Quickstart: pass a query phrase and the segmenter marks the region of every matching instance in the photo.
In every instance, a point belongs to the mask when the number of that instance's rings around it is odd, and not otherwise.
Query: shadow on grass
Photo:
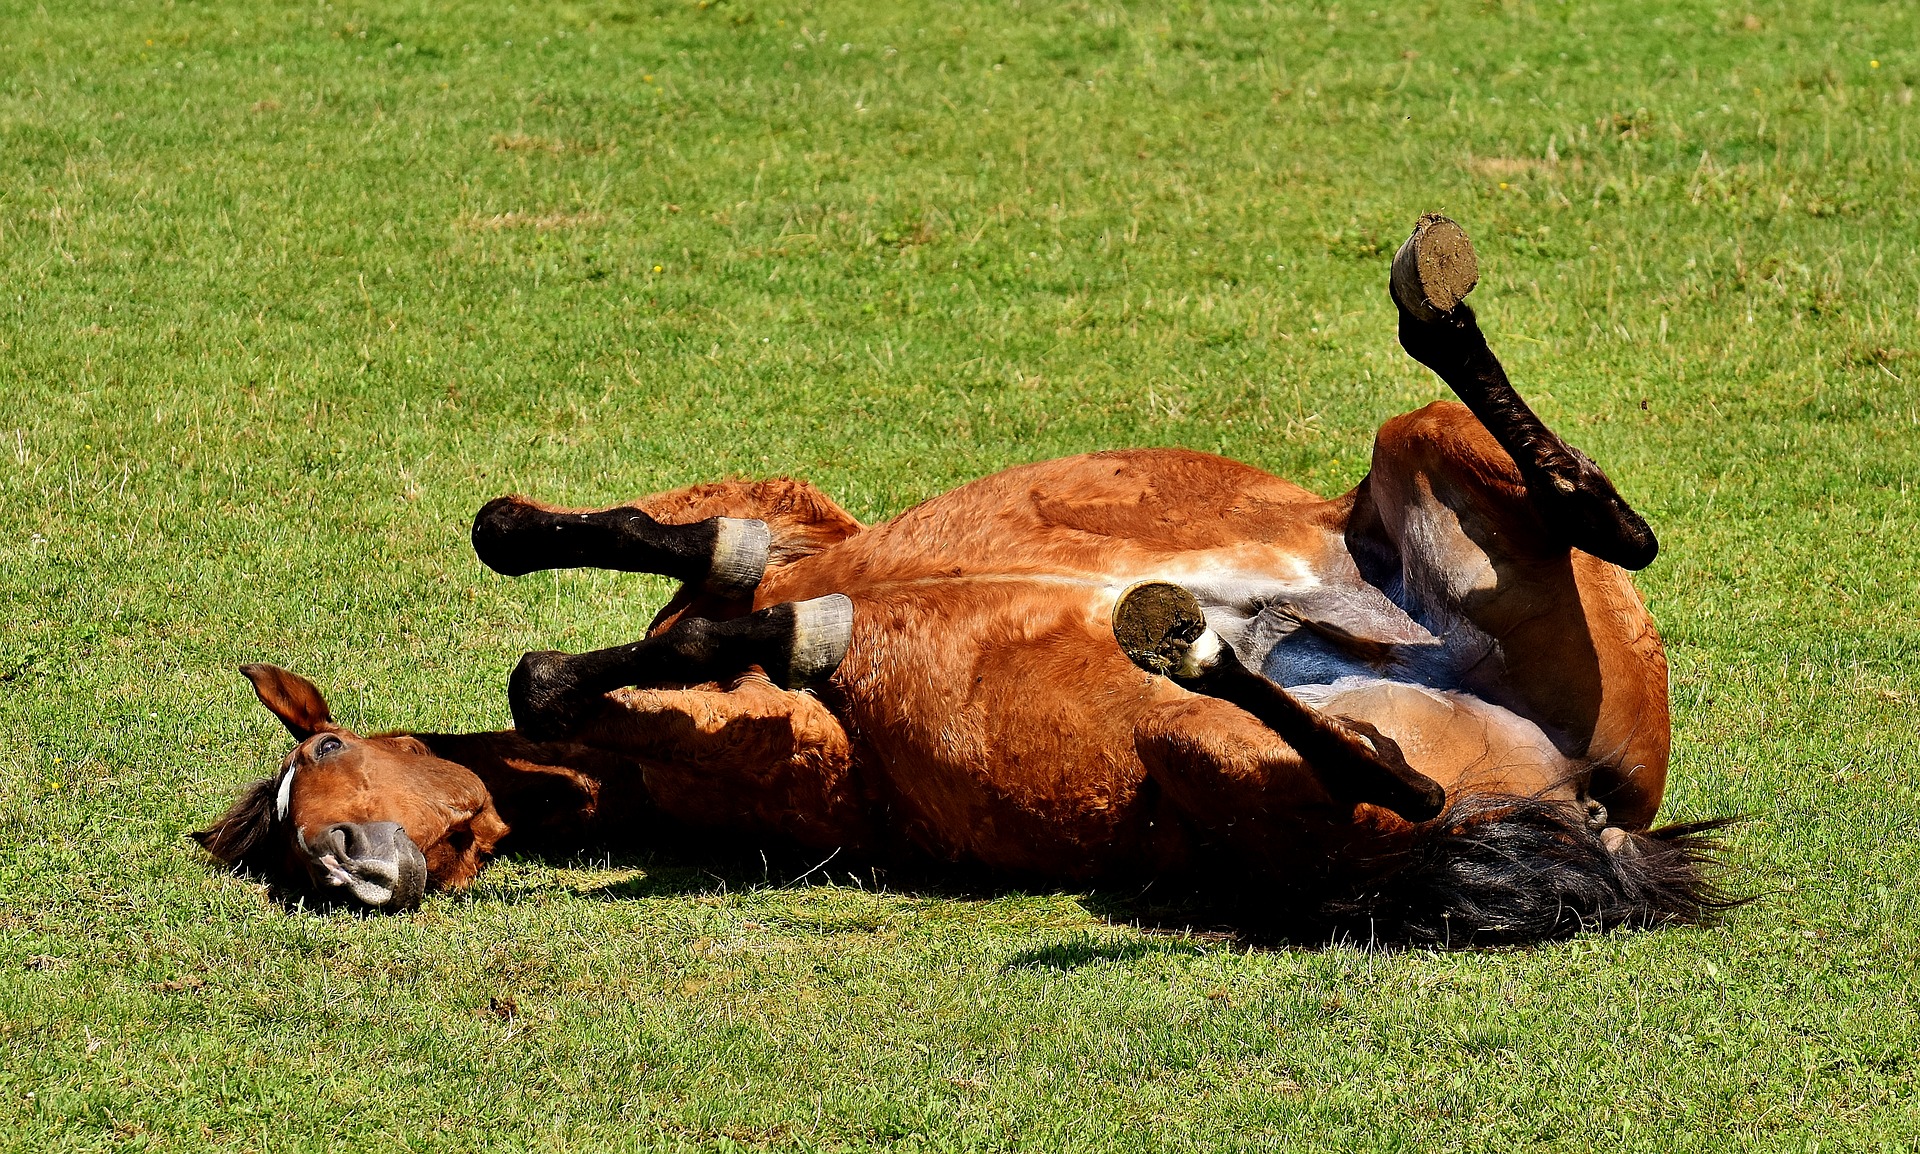
[[[471,889],[436,897],[451,907],[545,903],[555,899],[628,902],[832,887],[888,897],[961,904],[1036,895],[1071,896],[1091,918],[1135,932],[1126,938],[1095,933],[1030,949],[1006,963],[1008,969],[1070,969],[1164,954],[1204,952],[1210,948],[1312,951],[1337,948],[1392,952],[1408,949],[1499,948],[1508,944],[1497,936],[1437,941],[1396,934],[1390,921],[1377,928],[1372,917],[1347,916],[1318,892],[1237,885],[1218,870],[1162,877],[1142,885],[1086,890],[910,856],[897,847],[885,858],[762,848],[752,842],[670,829],[623,829],[618,843],[593,850],[522,844],[496,860]],[[281,907],[323,913],[358,912],[355,907],[311,894],[274,890]],[[874,931],[886,919],[843,918],[799,927],[815,932]],[[1539,935],[1540,940],[1603,928],[1605,923],[1579,923]]]
[[[1017,953],[1003,964],[1002,970],[1049,970],[1068,971],[1091,965],[1129,962],[1151,956],[1195,956],[1207,952],[1202,942],[1189,937],[1157,936],[1140,938],[1102,939],[1088,935],[1078,940],[1055,943]]]
[[[1089,916],[1144,936],[1122,942],[1095,937],[1036,948],[1009,961],[1009,968],[1056,969],[1170,953],[1193,954],[1226,945],[1261,948],[1321,948],[1333,941],[1325,932],[1275,930],[1272,918],[1249,917],[1243,897],[1219,892],[1199,878],[1163,878],[1143,887],[1083,890],[917,857],[865,858],[836,852],[825,856],[761,847],[751,842],[684,837],[676,833],[649,838],[645,847],[583,854],[529,851],[503,855],[472,889],[444,897],[457,905],[541,900],[560,891],[576,899],[617,902],[833,887],[914,900],[962,903],[1069,893]],[[517,865],[628,875],[581,883],[545,874],[525,885],[499,871]]]
[[[834,887],[915,900],[964,903],[1067,893],[1092,917],[1143,936],[1117,941],[1095,935],[1026,950],[1006,963],[1008,969],[1066,969],[1164,954],[1195,954],[1224,945],[1273,948],[1325,947],[1328,938],[1251,930],[1236,903],[1192,880],[1161,879],[1145,888],[1078,890],[920,858],[882,860],[835,853],[822,857],[788,849],[763,848],[750,841],[688,835],[678,830],[654,830],[589,849],[523,844],[496,858],[468,889],[433,894],[431,900],[456,908],[545,902],[554,899],[625,902]],[[270,884],[269,898],[287,912],[303,911],[324,916],[382,916],[336,896]]]

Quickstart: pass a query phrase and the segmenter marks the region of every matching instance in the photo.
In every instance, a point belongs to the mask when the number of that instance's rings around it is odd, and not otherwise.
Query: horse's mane
[[[272,866],[269,836],[275,824],[277,778],[266,778],[254,783],[241,792],[223,816],[207,829],[190,834],[210,855],[239,869],[262,874],[270,873]]]
[[[1452,801],[1439,817],[1419,828],[1413,843],[1367,888],[1324,904],[1323,915],[1346,935],[1445,947],[1548,940],[1594,930],[1704,924],[1750,899],[1732,895],[1713,876],[1719,845],[1715,834],[1738,818],[1678,824],[1632,833],[1618,852],[1609,849],[1579,811],[1563,802],[1503,795],[1465,795]]]

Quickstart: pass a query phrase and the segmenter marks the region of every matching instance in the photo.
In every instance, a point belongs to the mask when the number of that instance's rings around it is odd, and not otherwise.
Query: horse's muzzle
[[[337,823],[326,828],[314,842],[303,844],[312,874],[323,893],[347,896],[372,910],[398,912],[415,908],[424,896],[428,875],[424,855],[399,824],[391,822]]]

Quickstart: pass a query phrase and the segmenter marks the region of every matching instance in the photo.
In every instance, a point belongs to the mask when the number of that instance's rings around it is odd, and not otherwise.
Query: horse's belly
[[[855,602],[854,638],[829,695],[854,737],[864,776],[881,784],[914,838],[937,853],[994,867],[1090,877],[1179,851],[1134,744],[1138,724],[1151,705],[1179,691],[1133,666],[1112,638],[1112,607],[1128,586],[1140,580],[1178,581],[1227,619],[1251,619],[1263,605],[1313,598],[1326,583],[1357,580],[1342,537],[1349,501],[1327,501],[1251,467],[1204,454],[1155,450],[1073,458],[1017,469],[972,483],[768,575],[755,598],[759,605],[844,592]]]
[[[1246,618],[1262,603],[1308,596],[1320,588],[1315,565],[1293,557],[1275,573],[1245,572],[1200,556],[1179,556],[1097,575],[981,575],[894,581],[870,579],[841,586],[855,601],[854,636],[831,695],[859,750],[863,774],[880,783],[914,839],[936,853],[998,868],[1085,877],[1173,862],[1182,852],[1179,824],[1164,814],[1135,742],[1147,712],[1183,691],[1133,665],[1115,642],[1110,618],[1120,594],[1139,579],[1174,579],[1202,591],[1211,615]]]
[[[909,834],[932,852],[997,868],[1084,877],[1110,872],[1121,860],[1149,852],[1158,833],[1144,766],[1133,745],[1136,720],[1161,688],[1130,664],[1114,643],[1106,619],[1116,594],[1104,588],[1043,586],[1027,582],[952,582],[856,592],[855,639],[834,680],[836,708],[856,736],[863,771],[880,781]]]

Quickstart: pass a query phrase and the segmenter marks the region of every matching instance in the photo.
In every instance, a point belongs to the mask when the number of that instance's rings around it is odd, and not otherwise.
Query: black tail
[[[1611,850],[1575,807],[1560,802],[1500,795],[1469,795],[1453,800],[1438,818],[1421,826],[1414,845],[1390,862],[1375,862],[1389,871],[1367,888],[1327,903],[1322,913],[1346,935],[1448,948],[1561,939],[1586,931],[1705,924],[1748,899],[1729,894],[1714,880],[1718,843],[1715,832],[1737,819],[1671,825],[1641,833],[1626,833],[1624,843]]]

